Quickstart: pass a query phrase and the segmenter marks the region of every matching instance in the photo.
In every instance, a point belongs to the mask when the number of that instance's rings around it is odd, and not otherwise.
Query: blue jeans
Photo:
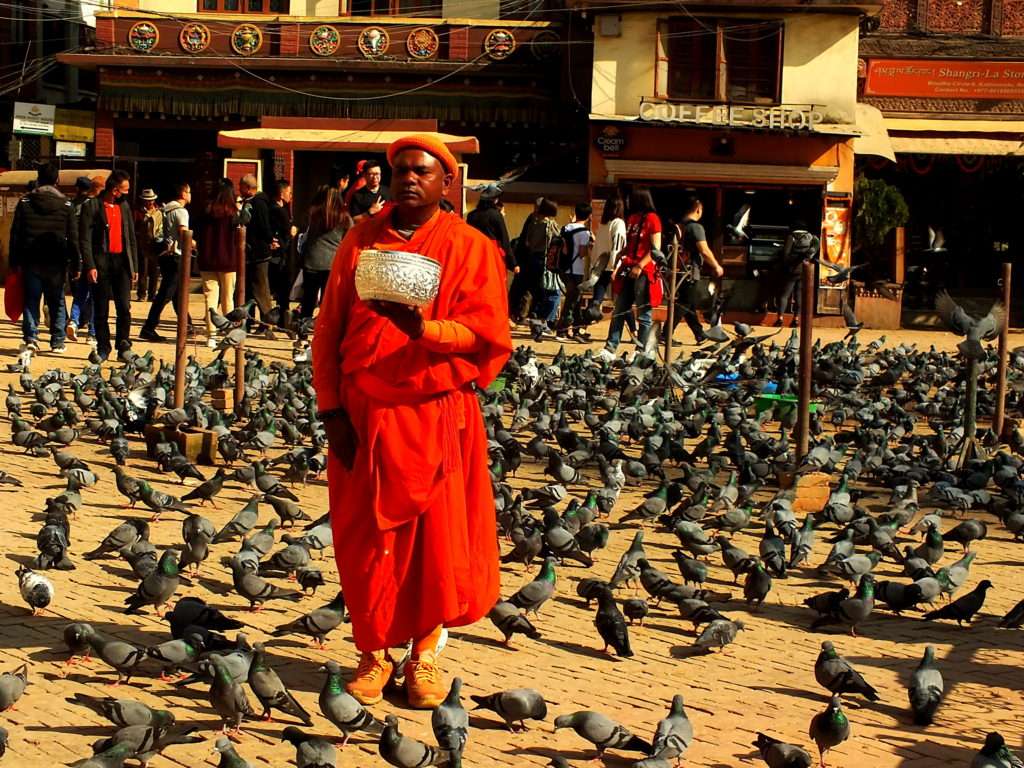
[[[88,277],[83,273],[73,288],[73,300],[70,315],[70,320],[77,328],[88,324],[89,333],[93,334],[93,284],[88,281]]]
[[[41,300],[44,300],[49,311],[50,343],[53,348],[64,344],[66,316],[63,275],[55,277],[42,277],[28,270],[23,270],[24,286],[24,305],[22,321],[23,338],[26,342],[38,339]]]
[[[639,327],[637,337],[637,345],[639,349],[645,349],[652,323],[652,310],[649,294],[648,279],[644,273],[637,278],[623,278],[622,289],[616,297],[605,348],[610,352],[614,353],[620,343],[623,329],[634,305],[637,309]]]
[[[544,302],[539,311],[540,316],[547,322],[548,327],[553,329],[557,323],[561,301],[561,291],[544,291]]]

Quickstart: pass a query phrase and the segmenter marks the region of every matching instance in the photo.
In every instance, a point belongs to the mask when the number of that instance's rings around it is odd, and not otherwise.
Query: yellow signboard
[[[93,143],[95,138],[95,113],[88,111],[57,108],[55,116],[53,135],[55,139],[67,141]]]

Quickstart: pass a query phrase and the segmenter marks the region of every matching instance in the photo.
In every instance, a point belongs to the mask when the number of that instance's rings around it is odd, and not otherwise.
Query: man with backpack
[[[584,330],[586,323],[582,311],[580,286],[583,282],[586,271],[589,252],[593,242],[593,237],[590,227],[592,208],[590,204],[584,202],[576,205],[573,220],[562,228],[560,235],[556,240],[558,267],[565,289],[560,317],[556,331],[556,339],[560,341],[575,340],[581,342],[589,341],[589,336]]]
[[[22,326],[24,343],[22,350],[38,351],[38,331],[41,299],[45,300],[49,315],[51,351],[58,354],[65,352],[65,333],[66,311],[64,290],[66,278],[70,275],[73,281],[79,277],[81,265],[74,228],[75,221],[72,203],[57,187],[59,171],[53,164],[46,163],[37,170],[37,186],[20,200],[15,210],[10,236],[10,268],[22,272],[24,295]]]
[[[181,232],[189,228],[189,214],[186,207],[191,201],[190,184],[182,182],[175,186],[175,199],[168,203],[161,209],[163,228],[163,244],[158,261],[160,273],[160,283],[146,320],[139,334],[141,340],[153,342],[163,342],[168,340],[156,332],[163,308],[169,303],[173,304],[176,314],[178,310],[177,299],[181,254]]]
[[[800,304],[800,290],[798,290],[801,280],[803,262],[817,258],[820,247],[820,242],[818,237],[809,232],[804,221],[797,220],[785,242],[781,260],[785,278],[779,301],[778,316],[775,326],[783,326],[783,316],[787,312],[790,298],[794,297],[794,325]]]

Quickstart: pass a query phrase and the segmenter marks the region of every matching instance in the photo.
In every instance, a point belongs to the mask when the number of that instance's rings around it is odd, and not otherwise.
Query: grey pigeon
[[[84,625],[83,634],[91,649],[97,656],[116,671],[118,675],[117,683],[129,682],[141,661],[147,656],[145,650],[123,641],[104,638],[89,625]]]
[[[221,657],[214,655],[209,658],[214,677],[209,693],[210,703],[223,722],[222,730],[225,734],[230,731],[240,732],[242,720],[246,717],[252,717],[253,711],[250,703],[240,684],[235,680],[229,667]]]
[[[328,661],[322,668],[327,674],[319,698],[320,709],[325,718],[335,725],[343,734],[342,746],[346,745],[352,734],[362,731],[376,736],[383,732],[383,724],[379,721],[358,701],[345,690],[341,669],[335,661]]]
[[[725,619],[715,619],[708,624],[694,642],[695,646],[710,652],[715,648],[723,648],[734,641],[739,630],[745,629],[743,622]]]
[[[492,711],[501,716],[510,730],[514,731],[516,725],[526,731],[525,720],[544,720],[547,716],[547,705],[541,693],[531,688],[516,688],[502,691],[487,695],[470,695],[472,699],[479,709]]]
[[[275,637],[279,637],[289,634],[301,634],[310,636],[318,648],[323,649],[325,636],[341,625],[344,619],[345,605],[343,594],[339,591],[331,602],[304,615],[288,623],[278,626],[271,634]]]
[[[942,675],[935,663],[935,647],[929,644],[925,649],[921,662],[911,676],[908,692],[910,704],[915,724],[922,725],[929,725],[934,721],[934,717],[944,695],[944,683]]]
[[[832,694],[859,694],[864,696],[870,701],[877,701],[879,697],[877,692],[849,662],[837,653],[831,641],[824,641],[821,645],[821,650],[815,662],[814,671],[816,681]]]
[[[171,675],[176,674],[180,666],[197,661],[204,648],[202,636],[192,633],[183,638],[170,640],[147,649],[147,655],[162,663],[161,680],[167,681]]]
[[[155,571],[144,578],[138,586],[135,592],[125,600],[126,608],[124,613],[129,614],[138,613],[139,609],[147,605],[151,605],[155,607],[157,615],[162,616],[162,606],[169,601],[179,586],[180,576],[177,552],[172,549],[168,549],[162,554]]]
[[[288,741],[296,748],[296,768],[335,768],[337,756],[335,747],[328,741],[322,738],[305,734],[302,730],[294,726],[287,726],[282,733],[282,741]]]
[[[133,544],[141,539],[149,539],[149,525],[146,521],[138,519],[130,519],[120,524],[111,531],[100,543],[97,548],[83,555],[83,559],[90,560],[95,559],[105,554],[112,554],[118,552],[124,548]]]
[[[307,726],[312,724],[312,718],[286,687],[278,675],[268,664],[263,643],[256,642],[253,647],[254,652],[248,675],[248,685],[264,708],[262,718],[268,722],[271,718],[271,710],[275,709],[297,718]]]
[[[582,738],[595,746],[598,757],[603,756],[604,752],[609,749],[620,751],[640,752],[645,755],[652,755],[652,745],[631,733],[628,729],[603,714],[592,711],[578,711],[573,713],[556,717],[554,721],[554,731],[564,728],[571,728]]]
[[[12,672],[6,672],[0,675],[0,711],[5,711],[14,707],[25,691],[29,683],[27,664],[23,664]]]
[[[850,734],[850,723],[843,709],[840,695],[834,694],[831,699],[825,711],[817,714],[812,718],[809,729],[809,735],[818,748],[821,764],[825,765],[825,753],[830,749],[842,743],[848,739]]]
[[[811,755],[805,750],[798,746],[786,743],[758,731],[757,739],[753,744],[758,750],[762,759],[769,768],[810,768],[813,762]]]
[[[508,601],[499,600],[487,615],[492,622],[504,635],[504,646],[511,648],[511,639],[516,634],[523,634],[532,639],[538,639],[541,635],[527,617],[521,613],[517,607]]]
[[[175,717],[171,711],[154,709],[143,703],[130,699],[118,699],[107,696],[91,696],[80,692],[65,700],[86,707],[118,727],[123,727],[132,725],[155,726],[159,728],[169,728],[175,724]]]
[[[972,760],[969,768],[1024,768],[1024,762],[1011,752],[1002,735],[997,732],[990,732],[986,737],[985,743]]]
[[[439,748],[448,754],[448,764],[454,768],[461,768],[463,753],[469,736],[469,717],[461,702],[460,694],[462,683],[460,677],[454,677],[446,698],[433,712],[431,722],[433,733]]]
[[[547,557],[537,577],[519,589],[508,601],[514,605],[526,611],[538,614],[541,606],[554,594],[556,578],[555,569],[555,558]]]
[[[259,503],[262,497],[258,495],[253,495],[243,508],[236,513],[213,538],[213,544],[244,536],[257,525],[259,514]]]
[[[652,755],[657,758],[681,760],[693,739],[693,727],[686,714],[682,695],[678,694],[673,697],[668,715],[659,722],[655,731],[652,747]]]
[[[445,763],[447,758],[445,754],[439,750],[416,739],[402,735],[399,729],[397,718],[389,714],[385,719],[385,727],[381,735],[378,747],[379,754],[390,765],[400,768],[424,768]]]
[[[241,757],[237,752],[230,739],[225,736],[220,736],[216,741],[212,753],[220,754],[220,759],[217,768],[252,768],[252,765]]]
[[[278,588],[264,579],[256,573],[233,564],[232,570],[233,574],[233,585],[238,594],[248,600],[252,610],[260,610],[265,601],[273,599],[299,600],[303,593]]]

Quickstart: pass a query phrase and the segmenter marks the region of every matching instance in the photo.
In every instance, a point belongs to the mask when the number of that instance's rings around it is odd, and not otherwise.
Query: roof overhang
[[[611,181],[639,178],[657,180],[752,184],[764,183],[785,184],[801,184],[823,186],[834,180],[839,172],[836,166],[808,166],[707,162],[678,162],[616,159],[606,158],[603,163]]]
[[[218,132],[218,147],[232,149],[250,148],[317,151],[359,151],[382,153],[397,139],[408,135],[410,131],[335,130],[269,128],[251,128],[235,130],[226,130]],[[479,143],[476,137],[439,134],[435,134],[455,155],[479,153]]]
[[[734,14],[774,12],[785,13],[826,13],[866,15],[874,15],[881,12],[882,2],[857,2],[849,0],[807,0],[795,2],[787,2],[783,0],[743,0],[733,3],[726,3],[721,0],[694,0],[686,3],[686,12]],[[569,7],[581,11],[591,11],[596,14],[611,12],[619,13],[633,10],[649,12],[680,11],[682,5],[673,2],[653,3],[649,0],[624,0],[612,7],[604,0],[569,0]]]

